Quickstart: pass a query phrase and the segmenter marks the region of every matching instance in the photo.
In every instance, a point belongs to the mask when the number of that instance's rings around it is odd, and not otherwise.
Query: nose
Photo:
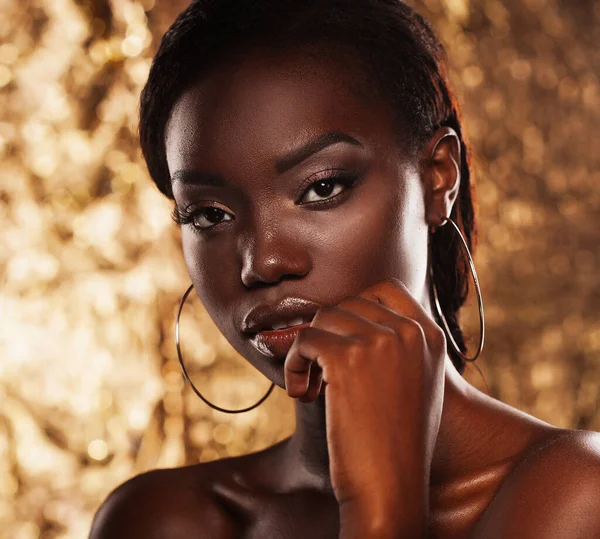
[[[304,276],[311,271],[311,260],[307,251],[298,240],[293,238],[291,234],[270,230],[266,232],[258,233],[248,236],[243,240],[242,251],[242,257],[243,261],[241,275],[241,280],[246,287],[252,287],[258,284],[270,284],[275,283],[286,277],[295,278]]]

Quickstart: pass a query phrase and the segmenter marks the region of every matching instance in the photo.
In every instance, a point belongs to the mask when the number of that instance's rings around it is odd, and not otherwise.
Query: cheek
[[[398,258],[394,254],[398,247],[397,220],[397,205],[390,202],[388,197],[368,192],[335,210],[312,217],[310,226],[301,234],[305,240],[305,244],[310,245],[315,274],[319,282],[326,283],[338,289],[338,295],[342,289],[348,294],[356,293],[370,285],[372,279],[378,279],[388,273],[393,261]]]
[[[206,272],[207,268],[210,269],[210,265],[206,264],[206,257],[202,256],[201,248],[199,242],[194,233],[186,229],[182,229],[182,243],[184,258],[188,272],[193,282],[195,287],[198,291],[204,287],[207,277]]]
[[[366,287],[392,277],[400,279],[411,290],[420,291],[427,264],[427,230],[423,197],[417,181],[406,181],[407,188],[383,189],[371,192],[368,197],[361,197],[357,204],[348,205],[329,231],[323,230],[314,245],[319,255],[316,266],[328,268],[329,278],[345,281],[345,285],[355,292],[357,287]]]
[[[233,270],[232,265],[222,263],[228,260],[235,260],[235,254],[227,252],[228,245],[215,242],[211,243],[209,251],[204,242],[195,232],[186,227],[182,231],[182,243],[184,258],[188,272],[197,294],[207,309],[214,305],[228,304],[229,299],[226,294],[232,291],[234,275],[230,274]],[[239,281],[239,272],[237,277]]]

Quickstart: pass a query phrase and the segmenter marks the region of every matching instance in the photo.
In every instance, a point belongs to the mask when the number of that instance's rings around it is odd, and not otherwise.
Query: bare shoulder
[[[528,539],[543,537],[547,539],[571,539],[600,537],[600,433],[590,431],[563,429],[555,429],[551,435],[531,446],[518,466],[510,473],[476,527],[475,539],[497,539],[509,537]]]
[[[214,479],[210,466],[200,464],[181,468],[153,470],[139,475],[127,481],[111,492],[96,513],[88,539],[156,539],[219,538],[226,539],[238,537],[239,531],[234,521],[211,493],[211,485]]]

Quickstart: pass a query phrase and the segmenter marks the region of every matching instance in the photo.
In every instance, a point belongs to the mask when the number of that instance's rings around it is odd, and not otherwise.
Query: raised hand
[[[341,537],[421,537],[426,535],[428,515],[430,466],[442,412],[446,339],[442,330],[399,280],[392,279],[370,287],[357,296],[346,298],[336,306],[319,309],[309,327],[301,329],[287,355],[285,363],[285,381],[287,394],[304,402],[311,402],[323,391],[325,396],[327,435],[331,480],[340,508]]]

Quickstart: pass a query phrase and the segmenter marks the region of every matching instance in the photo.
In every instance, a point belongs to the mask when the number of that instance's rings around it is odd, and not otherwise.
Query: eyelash
[[[331,182],[334,184],[340,184],[344,185],[345,189],[339,193],[323,200],[305,203],[299,205],[312,206],[330,205],[337,198],[344,195],[350,187],[351,189],[360,177],[356,174],[352,173],[343,173],[345,174],[327,175],[317,179],[311,179],[299,187],[298,192],[302,191],[302,196],[303,197],[314,186],[322,182]],[[201,233],[206,232],[213,229],[222,223],[228,221],[222,221],[207,227],[198,227],[193,224],[196,215],[208,209],[213,208],[228,213],[216,206],[205,206],[195,208],[191,205],[181,209],[176,205],[173,210],[172,215],[172,219],[180,226],[191,224],[194,231]],[[303,192],[302,187],[308,183],[310,183]]]

